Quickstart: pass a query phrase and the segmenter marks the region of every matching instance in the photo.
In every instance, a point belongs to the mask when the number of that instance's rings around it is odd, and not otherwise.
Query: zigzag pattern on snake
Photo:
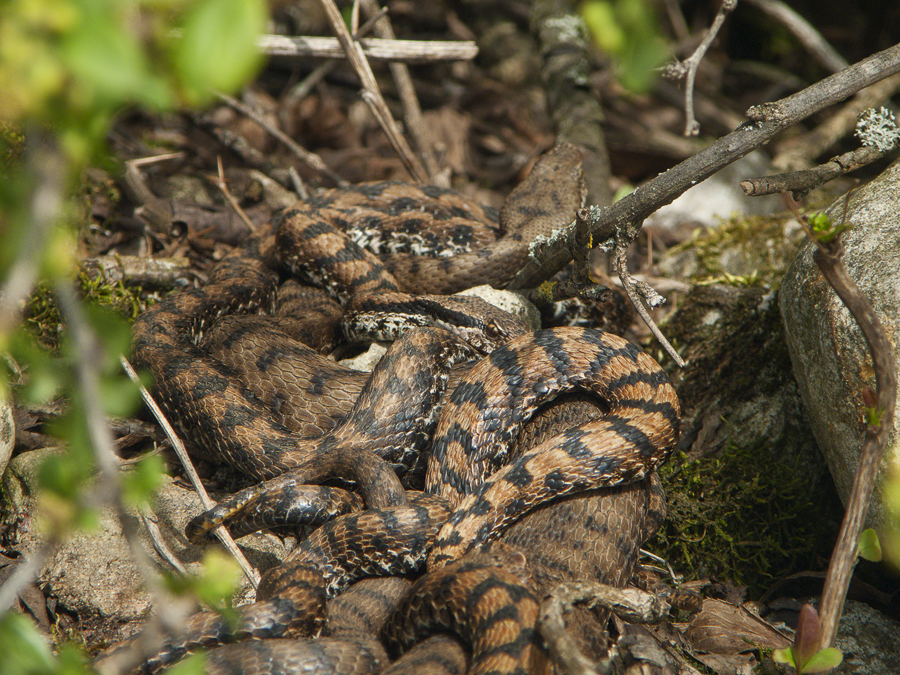
[[[347,415],[327,413],[338,424],[323,440],[298,440],[277,416],[262,412],[261,395],[231,380],[231,368],[203,353],[195,342],[219,313],[273,308],[274,267],[271,241],[263,239],[228,258],[213,274],[205,290],[185,294],[145,315],[136,326],[135,352],[157,372],[158,386],[170,410],[185,408],[191,412],[181,427],[196,429],[196,436],[238,467],[261,479],[286,474],[235,499],[269,514],[258,505],[295,483],[320,480],[338,472],[359,482],[366,504],[409,510],[402,487],[369,448],[382,447],[372,433],[388,400],[409,410],[412,395],[424,398],[423,412],[380,454],[407,468],[413,457],[400,462],[397,449],[424,445],[439,413],[438,433],[428,470],[429,488],[460,503],[449,523],[442,515],[418,524],[433,536],[443,526],[431,565],[435,568],[494,537],[515,516],[553,495],[640,478],[665,458],[677,435],[678,399],[653,360],[612,335],[575,329],[551,331],[520,337],[518,325],[494,313],[480,323],[481,334],[460,333],[469,344],[425,330],[410,334],[394,346],[394,361],[411,363],[434,348],[462,355],[473,347],[485,352],[512,337],[514,343],[495,351],[457,384],[450,385],[454,396],[443,402],[440,395],[450,380],[449,366],[439,366],[424,394],[415,394],[388,357],[379,385],[352,380],[349,389],[367,389]],[[471,285],[472,268],[480,269],[499,286],[510,277],[510,261],[522,260],[524,235],[519,231],[507,233],[487,256],[477,253],[421,260],[402,257],[383,266],[336,234],[330,220],[339,225],[344,216],[332,205],[286,213],[277,240],[290,251],[284,258],[294,269],[321,270],[320,266],[299,262],[299,242],[319,242],[316,260],[326,268],[325,286],[352,295],[347,309],[370,308],[388,293],[396,300],[400,285],[386,270],[409,274],[424,289],[443,293],[459,284]],[[497,435],[493,448],[514,437],[526,418],[554,394],[577,388],[600,394],[612,409],[612,419],[574,432],[524,456],[485,483],[481,480],[503,461],[478,448],[461,419],[474,420]],[[267,575],[260,597],[269,597],[268,620],[249,612],[239,635],[264,635],[283,627],[303,625],[302,632],[315,633],[322,622],[288,615],[300,606],[297,578],[320,579],[333,592],[353,577],[333,574],[324,558],[311,561],[300,554]],[[395,511],[344,516],[319,530],[330,552],[345,549],[333,533],[354,531],[379,538],[394,530]],[[431,543],[430,539],[399,545],[405,553],[395,560],[408,571],[419,566]],[[547,214],[561,201],[543,196],[541,209],[531,204],[519,205],[519,213]],[[198,619],[200,641],[224,632],[213,618]],[[545,180],[560,158],[552,158],[536,168],[536,181]],[[322,366],[317,386],[340,375],[332,363]],[[443,299],[407,299],[417,313],[423,305],[443,304]],[[510,422],[500,421],[498,412],[511,406],[522,413]],[[500,404],[490,399],[488,382],[506,392]],[[387,194],[399,187],[367,188],[370,194]],[[534,365],[539,372],[534,382],[522,378]],[[314,364],[328,361],[300,349]],[[237,512],[226,508],[213,519],[227,518]],[[591,453],[595,446],[609,453],[601,459]],[[379,565],[360,561],[370,574]],[[359,518],[369,518],[369,529],[359,526]],[[505,276],[497,282],[498,259]]]

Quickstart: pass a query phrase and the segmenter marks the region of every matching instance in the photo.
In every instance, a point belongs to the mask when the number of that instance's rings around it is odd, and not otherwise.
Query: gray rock
[[[889,673],[900,673],[900,623],[882,614],[870,606],[860,602],[846,601],[834,646],[841,650],[844,656],[843,662],[831,672],[835,675],[879,675]]]
[[[10,459],[15,443],[15,428],[11,401],[7,393],[0,392],[0,475],[3,474]]]
[[[865,429],[862,393],[865,388],[875,389],[874,375],[869,354],[858,325],[827,283],[813,260],[814,245],[806,244],[787,271],[780,295],[780,303],[793,367],[815,437],[827,461],[838,492],[845,504],[851,491]],[[900,214],[897,207],[900,190],[900,162],[896,162],[877,178],[852,194],[846,218],[854,227],[843,235],[845,268],[872,304],[897,352],[897,337],[900,333]],[[897,439],[898,416],[883,460],[881,477],[891,465],[900,472],[900,446]],[[880,480],[868,510],[867,525],[876,528],[884,523]],[[836,223],[844,218],[844,199],[840,197],[827,212]]]
[[[118,520],[110,508],[103,508],[99,514],[97,527],[93,530],[76,532],[50,555],[38,577],[38,583],[46,595],[57,599],[61,606],[77,614],[85,626],[90,626],[92,634],[85,636],[89,643],[97,639],[115,641],[133,632],[152,608],[152,598],[145,589],[142,575],[134,561]],[[196,493],[176,484],[167,476],[156,495],[153,510],[164,541],[191,574],[200,571],[206,546],[193,546],[184,537],[184,527],[191,518],[204,510]],[[45,458],[64,451],[59,449],[43,449],[25,453],[13,459],[4,482],[16,513],[34,514],[37,502],[34,498],[38,468]],[[288,553],[278,539],[270,535],[250,535],[239,540],[239,544],[251,565],[261,570],[269,569]],[[19,551],[27,556],[37,548],[42,539],[37,518],[30,514],[19,526]],[[132,510],[128,517],[139,532],[142,543],[157,572],[171,569],[158,554],[138,514]],[[252,589],[246,580],[235,595],[236,604],[252,596]]]

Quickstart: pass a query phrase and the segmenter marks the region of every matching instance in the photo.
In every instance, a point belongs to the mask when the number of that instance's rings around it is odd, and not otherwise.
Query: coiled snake
[[[467,222],[490,215],[447,191],[390,184],[369,185],[313,201],[283,214],[276,236],[258,236],[220,262],[203,288],[179,294],[144,313],[135,324],[135,360],[153,372],[163,405],[197,446],[262,482],[195,520],[187,534],[196,541],[219,522],[234,521],[239,535],[263,527],[326,522],[262,580],[255,605],[243,608],[236,628],[215,615],[202,614],[146,668],[168,664],[189,649],[251,637],[316,636],[323,628],[325,602],[360,577],[416,573],[428,559],[428,571],[383,630],[390,649],[410,647],[430,622],[436,630],[456,630],[471,642],[470,672],[532,672],[547,659],[534,637],[533,592],[515,575],[497,568],[526,560],[519,552],[491,554],[491,542],[525,513],[556,497],[643,480],[664,460],[677,440],[679,408],[676,394],[654,359],[616,336],[589,329],[563,328],[528,333],[521,322],[479,300],[440,297],[480,282],[503,286],[525,260],[529,240],[569,221],[583,198],[578,150],[562,144],[546,155],[503,207],[500,238],[465,252]],[[247,328],[241,314],[275,312],[277,271],[286,267],[344,297],[343,331],[351,341],[375,333],[397,339],[370,376],[350,372],[293,339],[310,328],[299,318],[271,320],[260,330]],[[511,444],[528,431],[526,424],[557,398],[577,391],[598,397],[607,413],[509,458]],[[491,660],[490,627],[479,603],[456,597],[486,584],[520,606],[522,626],[510,659]],[[307,657],[277,641],[240,652],[236,645],[212,658],[224,672],[274,673]],[[425,257],[408,253],[420,244],[407,218],[430,207],[449,222],[450,254]],[[400,212],[407,214],[393,240],[380,235],[379,246],[401,251],[379,261],[339,231],[352,220],[364,223],[362,239],[372,239],[371,223]],[[359,497],[336,489],[316,489],[311,507],[306,485],[337,477],[357,483]],[[321,660],[344,662],[339,641],[314,643]],[[397,475],[411,484],[424,473],[425,495],[410,497]],[[385,665],[385,656],[370,644],[364,661],[372,668]],[[449,608],[440,616],[425,618],[432,604]],[[399,311],[388,315],[375,313],[389,303]],[[474,366],[453,365],[479,356]],[[353,514],[363,501],[369,510]]]

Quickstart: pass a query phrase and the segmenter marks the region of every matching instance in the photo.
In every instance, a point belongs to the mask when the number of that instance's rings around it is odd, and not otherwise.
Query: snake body
[[[196,520],[188,533],[195,541],[218,522],[240,521],[241,532],[337,516],[320,527],[283,564],[265,574],[256,605],[242,609],[237,629],[210,615],[197,615],[183,639],[171,642],[153,667],[197,646],[276,634],[279,626],[292,634],[315,636],[325,624],[323,603],[361,575],[410,574],[421,570],[430,549],[429,571],[384,630],[394,651],[410,647],[414,625],[456,631],[474,648],[470,668],[530,673],[544,657],[534,635],[535,596],[522,581],[497,568],[500,554],[487,551],[488,544],[519,518],[551,498],[643,478],[667,456],[678,434],[678,401],[657,363],[619,338],[593,330],[562,328],[528,334],[518,321],[480,302],[450,300],[440,295],[481,282],[504,286],[525,259],[529,240],[570,219],[583,191],[576,149],[563,144],[538,163],[525,186],[513,193],[502,211],[499,238],[472,251],[426,257],[409,255],[416,242],[386,245],[394,251],[382,262],[345,235],[351,216],[381,200],[379,213],[416,210],[418,201],[402,199],[414,190],[393,184],[368,186],[292,209],[282,217],[275,237],[259,236],[221,262],[204,288],[175,296],[145,313],[135,324],[135,358],[155,373],[160,398],[196,442],[261,482]],[[344,302],[343,332],[354,339],[357,325],[397,338],[398,314],[420,328],[405,330],[370,377],[351,375],[313,350],[292,343],[300,327],[269,323],[262,337],[236,317],[211,328],[222,315],[276,310],[276,270],[284,267],[317,281]],[[607,417],[578,426],[506,463],[507,444],[526,433],[525,423],[555,396],[578,391],[601,397],[608,409]],[[489,660],[487,604],[434,617],[419,597],[457,601],[474,583],[496,588],[522,616],[520,633],[509,637],[510,660]],[[355,481],[368,511],[358,512],[360,497],[338,497],[311,516],[303,511],[300,485],[337,476]],[[410,471],[433,436],[425,479],[427,494],[410,501],[394,470]],[[255,663],[265,654],[286,664],[302,658],[296,649],[274,643],[270,651],[255,645],[246,663]],[[463,217],[473,209],[456,206],[448,192],[423,188],[419,192],[443,208],[448,219]],[[454,373],[452,362],[486,353],[466,374]],[[317,646],[323,663],[341,652],[340,640]],[[247,673],[273,674],[282,671],[247,665]],[[455,223],[456,246],[465,238],[465,224]],[[400,309],[385,320],[380,313],[387,304]],[[369,665],[384,659],[367,647]],[[238,380],[239,372],[250,373],[250,383]],[[449,659],[448,672],[458,667],[458,659]],[[285,354],[302,365],[286,365]]]

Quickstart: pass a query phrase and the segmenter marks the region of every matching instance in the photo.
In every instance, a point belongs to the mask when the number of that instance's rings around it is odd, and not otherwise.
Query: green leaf
[[[139,16],[128,17],[125,13],[129,4],[96,1],[79,3],[81,19],[63,43],[63,54],[65,61],[75,74],[73,94],[77,106],[91,107],[96,105],[116,107],[128,102],[138,102],[152,107],[161,108],[170,104],[170,97],[164,84],[154,76],[149,66],[149,61],[139,42],[136,33],[128,29],[130,20],[139,21]]]
[[[839,665],[842,661],[843,656],[841,651],[835,648],[831,647],[822,650],[818,652],[802,667],[800,672],[804,674],[811,673],[820,673],[834,668]]]
[[[266,8],[263,0],[202,0],[192,6],[184,20],[182,35],[174,50],[174,65],[184,88],[184,96],[191,104],[199,104],[211,98],[215,89],[230,92],[236,90],[252,76],[261,63],[261,56],[256,47],[257,38],[264,28],[266,17]]]
[[[201,651],[192,654],[176,664],[166,669],[166,675],[205,675],[206,671],[205,664],[205,653]]]
[[[53,673],[54,660],[47,644],[39,633],[31,620],[21,614],[7,613],[0,620],[0,651],[3,655],[3,674],[8,675],[40,675]]]
[[[794,650],[790,647],[782,649],[777,649],[773,650],[772,655],[773,660],[777,663],[787,664],[793,667],[796,667],[793,651]]]
[[[874,529],[869,528],[862,532],[860,538],[857,551],[858,556],[873,562],[879,562],[882,558],[882,551],[878,535]]]
[[[122,472],[121,476],[122,482],[123,499],[129,504],[139,504],[149,501],[161,484],[164,473],[164,463],[159,455],[151,455],[138,462],[130,471]]]

